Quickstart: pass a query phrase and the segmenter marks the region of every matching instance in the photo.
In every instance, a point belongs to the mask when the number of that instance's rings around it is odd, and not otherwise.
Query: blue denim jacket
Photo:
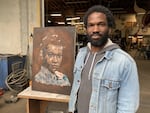
[[[92,83],[92,88],[91,97],[89,105],[89,113],[134,113],[137,111],[139,104],[139,85],[138,74],[136,64],[132,57],[125,52],[120,49],[115,49],[110,51],[106,51],[104,57],[97,62],[93,70]],[[77,94],[80,86],[81,77],[81,73],[84,65],[84,60],[86,56],[87,48],[85,47],[79,51],[74,68],[74,80],[70,96],[69,107],[69,112],[74,112],[76,109]]]

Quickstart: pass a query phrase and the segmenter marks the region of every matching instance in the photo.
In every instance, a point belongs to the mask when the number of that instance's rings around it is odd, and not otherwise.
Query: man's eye
[[[97,25],[102,26],[106,26],[106,24],[104,23],[100,23]]]
[[[87,27],[100,26],[106,26],[107,24],[103,22],[99,22],[101,23],[93,24],[88,24]]]
[[[90,27],[95,26],[93,24],[89,24],[86,26]]]

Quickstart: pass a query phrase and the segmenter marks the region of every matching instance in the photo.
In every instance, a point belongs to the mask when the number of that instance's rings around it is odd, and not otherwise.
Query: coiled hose
[[[5,82],[5,83],[9,90],[13,92],[18,93],[24,89],[29,85],[29,80],[27,76],[26,75],[26,70],[24,69],[19,69],[11,73],[6,77]]]

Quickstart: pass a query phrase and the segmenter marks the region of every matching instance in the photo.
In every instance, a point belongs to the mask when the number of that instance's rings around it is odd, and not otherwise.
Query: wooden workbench
[[[50,103],[57,103],[55,107],[57,106],[59,110],[60,110],[59,106],[63,107],[65,104],[65,108],[67,103],[68,104],[69,99],[69,95],[65,95],[52,93],[37,91],[31,89],[31,87],[28,87],[28,88],[24,90],[18,94],[18,98],[23,98],[27,99],[27,113],[47,113],[45,112],[46,106]],[[61,103],[62,105],[59,104]]]

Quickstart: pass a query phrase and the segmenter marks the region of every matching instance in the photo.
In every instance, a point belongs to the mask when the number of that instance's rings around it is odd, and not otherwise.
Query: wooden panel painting
[[[54,27],[36,28],[34,29],[33,42],[33,49],[32,78],[32,90],[35,90],[48,92],[69,95],[70,93],[72,83],[73,79],[73,68],[75,56],[75,41],[76,37],[75,28],[70,26],[66,26],[68,27]]]

